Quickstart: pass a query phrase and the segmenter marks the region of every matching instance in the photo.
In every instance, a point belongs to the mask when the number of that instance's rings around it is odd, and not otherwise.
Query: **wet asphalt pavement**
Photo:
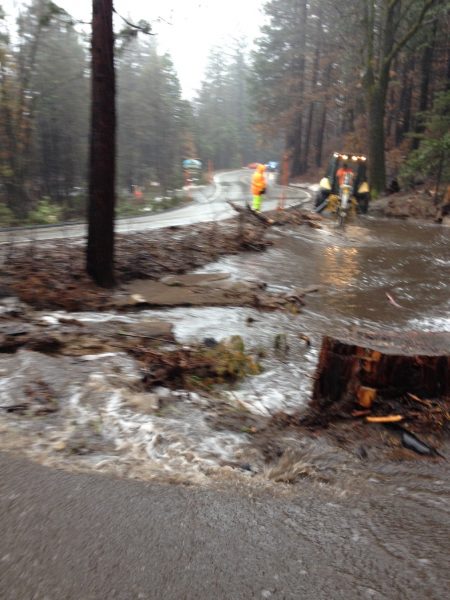
[[[306,481],[291,494],[279,497],[232,486],[219,490],[117,480],[103,476],[76,474],[49,469],[6,454],[0,454],[0,517],[2,524],[0,543],[0,597],[4,600],[96,600],[105,599],[206,600],[215,599],[238,600],[254,598],[295,599],[443,599],[449,584],[446,556],[442,551],[450,539],[449,521],[442,518],[445,513],[417,503],[405,493],[378,496],[376,486],[369,499],[351,491],[340,497],[326,487]],[[435,532],[431,539],[427,534],[431,528]],[[410,527],[402,527],[409,520]]]
[[[128,233],[144,231],[166,227],[181,226],[193,223],[210,222],[216,222],[233,217],[237,214],[227,201],[231,201],[243,206],[245,201],[249,202],[250,198],[249,188],[252,171],[243,169],[215,174],[213,184],[195,187],[184,193],[191,197],[191,202],[183,206],[159,213],[142,216],[116,219],[115,226],[116,233]],[[75,238],[84,238],[87,234],[87,224],[83,223],[72,224],[0,229],[0,246],[18,243],[35,243],[39,241]],[[298,187],[285,188],[269,181],[269,192],[263,204],[263,210],[272,210],[277,207],[282,191],[285,198],[285,206],[302,205],[312,201],[312,194],[306,190]]]

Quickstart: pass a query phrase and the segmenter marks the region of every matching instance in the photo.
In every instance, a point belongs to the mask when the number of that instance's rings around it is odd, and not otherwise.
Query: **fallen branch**
[[[261,222],[266,226],[273,225],[274,221],[265,216],[261,213],[253,210],[247,203],[244,208],[239,206],[228,200],[227,203],[237,212],[241,214],[249,214],[257,219]]]
[[[423,405],[424,406],[428,407],[426,408],[431,408],[432,404],[429,400],[423,400],[418,397],[415,395],[408,392],[407,395],[410,399]]]
[[[398,304],[395,300],[390,294],[386,292],[387,293],[385,293],[390,303],[394,306],[398,308],[404,308],[404,307]]]

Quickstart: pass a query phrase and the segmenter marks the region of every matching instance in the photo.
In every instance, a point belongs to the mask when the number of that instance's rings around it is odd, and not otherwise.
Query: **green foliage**
[[[89,81],[86,75],[87,56],[82,46],[78,35],[72,28],[63,29],[52,19],[36,53],[31,85],[36,96],[33,133],[32,137],[33,151],[34,173],[43,180],[45,193],[51,197],[52,201],[62,204],[66,204],[66,190],[72,190],[75,186],[85,187],[87,156],[87,144],[89,121]]]
[[[200,365],[192,370],[186,377],[186,382],[188,386],[200,389],[208,389],[215,384],[233,383],[240,379],[249,375],[256,375],[261,373],[261,366],[255,361],[253,357],[245,352],[243,341],[239,336],[234,336],[228,340],[222,342],[213,348],[205,350],[200,350],[197,356],[201,359]]]
[[[117,201],[115,213],[116,213],[116,217],[134,216],[140,213],[140,209],[136,205],[131,196],[119,196]]]
[[[77,220],[84,219],[86,214],[87,200],[86,193],[81,190],[77,193],[73,193],[69,195],[66,199],[63,205],[62,220],[64,221]]]
[[[179,206],[182,202],[186,201],[186,197],[170,196],[165,196],[159,201],[154,200],[149,203],[149,207],[150,206],[154,212],[159,212],[164,210],[168,210]]]
[[[404,185],[413,185],[416,178],[433,179],[438,187],[442,183],[450,183],[450,91],[437,94],[432,110],[423,113],[420,117],[423,121],[425,133],[417,136],[420,140],[420,146],[410,154],[401,171],[401,180]]]
[[[28,222],[31,224],[51,224],[58,223],[61,219],[62,211],[62,207],[55,204],[49,198],[45,197],[40,200],[35,208],[28,214]]]
[[[198,147],[198,154],[205,164],[211,159],[215,169],[240,167],[254,160],[260,154],[256,152],[257,134],[252,128],[252,116],[250,110],[249,91],[247,82],[250,71],[242,43],[238,43],[232,55],[220,48],[213,49],[210,54],[204,81],[197,97],[194,102],[195,130]],[[266,142],[266,146],[273,145]],[[266,155],[270,155],[269,149]]]
[[[118,177],[120,187],[128,187],[132,185],[146,185],[151,181],[158,180],[163,190],[175,186],[175,179],[181,175],[181,164],[183,157],[183,139],[187,124],[187,115],[185,102],[181,98],[181,88],[170,57],[158,54],[155,41],[148,38],[144,40],[137,39],[128,44],[125,51],[119,56],[117,64],[118,80]]]
[[[183,195],[170,195],[162,197],[158,197],[151,193],[145,193],[142,199],[138,201],[132,194],[122,194],[118,196],[116,208],[116,216],[118,217],[137,216],[159,212],[175,208],[189,199]]]
[[[4,204],[0,202],[0,227],[7,227],[13,225],[15,220],[13,212]]]
[[[44,27],[50,25],[51,21],[55,19],[61,18],[67,22],[73,23],[67,11],[57,5],[53,1],[42,2],[42,11],[39,17],[39,24]]]
[[[119,15],[124,22],[124,25],[120,31],[115,37],[116,45],[116,51],[119,55],[123,53],[129,43],[137,39],[139,33],[147,35],[151,35],[152,28],[149,22],[145,20],[139,20],[138,23],[132,23],[120,15]],[[118,14],[114,8],[112,11]]]

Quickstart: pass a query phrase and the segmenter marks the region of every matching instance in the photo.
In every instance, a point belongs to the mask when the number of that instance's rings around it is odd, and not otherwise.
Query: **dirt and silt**
[[[370,330],[450,330],[447,284],[450,265],[447,228],[364,218],[340,231],[331,223],[296,209],[270,215],[270,226],[252,217],[240,217],[222,224],[205,224],[119,237],[117,256],[118,288],[111,292],[96,289],[83,275],[83,245],[79,242],[40,243],[38,247],[17,245],[4,248],[1,342],[0,442],[3,449],[17,450],[47,464],[76,469],[89,469],[137,478],[215,484],[231,479],[265,487],[294,487],[305,478],[343,490],[352,481],[368,488],[378,476],[391,477],[396,471],[400,480],[443,477],[446,465],[439,455],[424,457],[405,447],[397,431],[351,415],[326,423],[326,428],[301,420],[307,411],[322,335],[346,336],[351,328]],[[435,412],[428,423],[409,415],[404,426],[445,456],[448,415],[446,406],[424,397]]]

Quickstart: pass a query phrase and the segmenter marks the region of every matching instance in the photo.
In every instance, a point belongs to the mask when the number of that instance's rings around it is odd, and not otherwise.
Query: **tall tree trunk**
[[[427,110],[428,106],[428,102],[430,82],[432,75],[432,70],[434,49],[436,41],[437,27],[437,20],[435,20],[432,29],[430,42],[425,48],[423,52],[421,64],[421,82],[418,112],[423,112]],[[418,119],[416,124],[415,131],[416,134],[422,134],[424,131],[424,125],[422,120]],[[420,139],[416,136],[413,140],[413,149],[417,149],[420,144]]]
[[[310,103],[306,125],[306,129],[304,146],[303,155],[303,167],[306,172],[308,168],[308,159],[310,152],[310,146],[311,138],[312,126],[314,119],[315,103],[314,101]]]
[[[316,148],[316,166],[320,167],[322,163],[323,145],[325,128],[326,124],[327,108],[327,104],[326,99],[323,103],[322,113],[319,126],[317,133]]]
[[[394,134],[393,130],[394,128],[394,123],[398,123],[400,116],[399,114],[397,94],[394,86],[391,86],[388,91],[388,106],[386,122],[386,136],[387,142],[389,145]],[[393,71],[398,72],[399,68],[398,57],[394,60]]]
[[[371,188],[375,197],[385,189],[386,174],[385,165],[385,135],[384,124],[386,93],[386,85],[382,82],[377,82],[368,90],[368,96],[369,150],[369,158],[370,180]]]
[[[115,83],[114,60],[114,44],[112,20],[113,7],[112,0],[93,0],[92,43],[92,83],[89,179],[89,219],[87,253],[87,271],[97,284],[104,287],[112,287],[114,283],[114,218],[115,196]]]
[[[328,106],[330,93],[329,91],[331,83],[331,78],[333,63],[331,61],[325,69],[323,80],[323,87],[325,91],[324,95],[324,99],[322,103],[322,113],[319,122],[316,140],[316,166],[320,167],[322,163],[323,148],[327,118]]]
[[[296,121],[288,137],[288,143],[287,150],[291,158],[290,165],[290,177],[297,177],[303,173],[303,164],[301,154],[302,150],[303,117],[301,111],[297,116]]]
[[[412,74],[415,68],[415,57],[413,54],[405,63],[403,67],[403,72],[401,90],[399,102],[399,112],[401,116],[397,121],[395,131],[395,142],[397,146],[401,143],[406,133],[409,132],[411,119],[412,91],[414,78]]]
[[[297,7],[298,12],[297,17],[297,22],[299,25],[298,60],[296,72],[297,84],[297,102],[296,113],[294,117],[294,124],[292,128],[292,133],[288,136],[289,144],[289,152],[291,157],[290,172],[291,177],[295,177],[302,174],[305,169],[304,159],[302,155],[303,137],[303,111],[304,103],[306,52],[306,39],[307,17],[308,5],[307,0],[301,0]]]
[[[369,126],[369,137],[370,183],[375,196],[385,189],[385,150],[384,143],[385,139],[384,122],[387,89],[389,84],[391,64],[400,51],[417,32],[427,13],[433,6],[436,0],[422,0],[420,11],[400,39],[396,38],[397,29],[400,22],[404,20],[405,15],[413,8],[414,2],[409,3],[402,18],[401,12],[404,7],[400,0],[390,0],[382,3],[379,26],[381,33],[380,40],[377,39],[375,26],[377,17],[376,4],[372,1],[364,4],[364,17],[363,21],[367,32],[366,55],[366,69],[365,86]]]
[[[447,71],[446,81],[446,85],[445,89],[446,91],[450,91],[450,50],[449,48],[447,62],[447,66],[446,73]]]
[[[310,147],[316,104],[315,99],[316,89],[318,78],[321,49],[321,38],[322,16],[322,10],[320,6],[318,8],[318,13],[316,21],[316,37],[315,41],[316,47],[314,54],[314,58],[312,66],[311,89],[311,99],[309,107],[309,112],[306,123],[305,143],[304,144],[303,156],[304,170],[307,171],[309,165],[308,160],[310,153]]]

